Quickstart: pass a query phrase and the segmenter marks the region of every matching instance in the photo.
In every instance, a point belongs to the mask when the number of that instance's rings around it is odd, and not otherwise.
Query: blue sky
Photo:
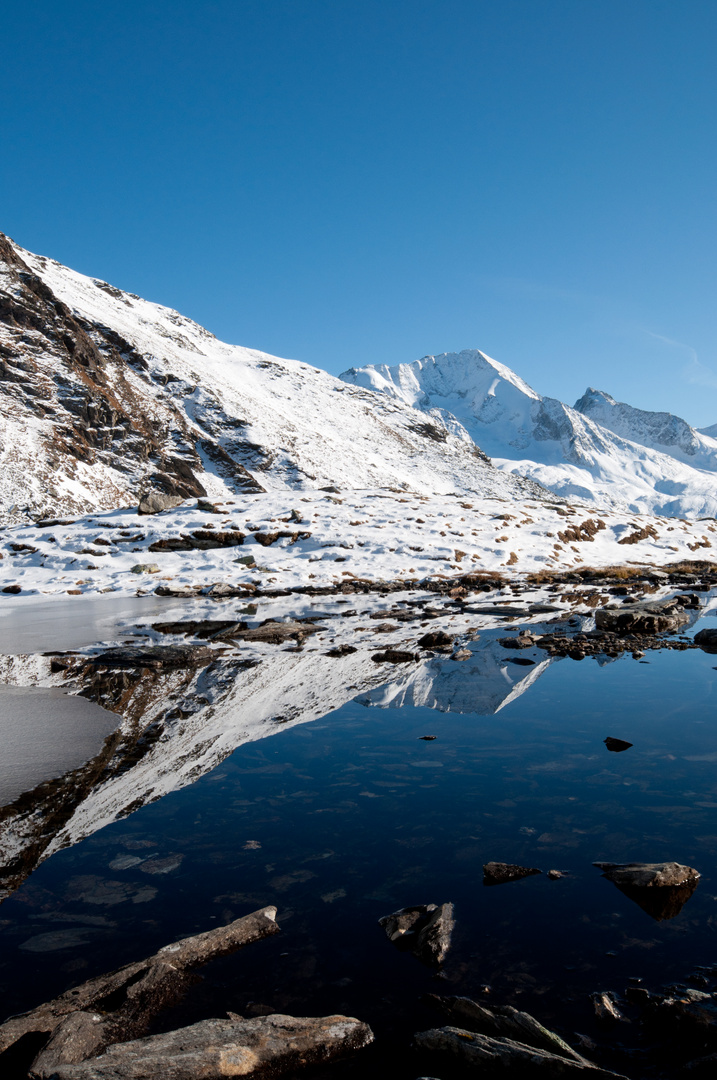
[[[337,374],[350,365],[410,361],[428,353],[477,347],[512,367],[539,391],[572,402],[590,384],[647,409],[670,409],[700,426],[717,422],[716,192],[717,4],[712,0],[251,0],[157,3],[39,0],[3,9],[0,138],[0,227],[20,244],[190,315],[225,340],[308,361]]]

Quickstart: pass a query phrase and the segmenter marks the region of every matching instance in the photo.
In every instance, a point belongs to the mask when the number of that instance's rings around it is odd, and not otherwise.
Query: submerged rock
[[[102,1055],[78,1064],[61,1065],[53,1071],[43,1070],[32,1074],[40,1080],[134,1080],[169,1077],[173,1080],[198,1080],[211,1077],[278,1075],[301,1066],[323,1063],[365,1047],[373,1041],[373,1033],[367,1025],[354,1018],[341,1015],[304,1018],[274,1014],[250,1019],[210,1019],[173,1031],[114,1045]]]
[[[543,872],[537,868],[528,868],[513,864],[509,864],[498,862],[490,862],[483,865],[484,885],[496,885],[513,881],[519,880],[528,876],[537,875]]]
[[[454,927],[453,906],[450,902],[440,905],[430,904],[404,908],[388,916],[379,919],[379,923],[384,929],[388,937],[398,949],[409,951],[426,964],[435,965],[442,963],[450,946],[452,931]]]

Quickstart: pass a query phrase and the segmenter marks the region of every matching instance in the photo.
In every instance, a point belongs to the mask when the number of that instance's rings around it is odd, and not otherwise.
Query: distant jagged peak
[[[717,447],[709,446],[706,439],[684,419],[669,412],[644,410],[616,400],[606,392],[589,387],[584,394],[575,404],[575,409],[620,436],[642,445],[657,449],[667,449],[671,454],[677,451],[691,458],[707,453],[712,457]]]

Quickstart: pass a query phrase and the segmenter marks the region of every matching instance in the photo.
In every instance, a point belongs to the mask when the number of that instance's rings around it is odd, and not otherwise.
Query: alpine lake
[[[509,1005],[529,1013],[596,1064],[631,1078],[675,1077],[686,1062],[717,1051],[717,1025],[684,1039],[685,1018],[649,1024],[650,1003],[676,999],[711,1003],[717,980],[717,655],[689,646],[696,631],[715,626],[717,595],[704,587],[688,624],[641,652],[629,643],[579,659],[500,643],[523,629],[574,635],[595,625],[585,604],[528,618],[473,616],[470,634],[455,626],[456,644],[402,664],[373,661],[378,643],[326,657],[337,632],[253,647],[239,640],[215,663],[165,677],[155,664],[125,661],[118,683],[96,661],[109,646],[200,641],[201,619],[267,621],[274,612],[270,600],[249,611],[237,601],[203,606],[141,598],[78,617],[80,600],[47,602],[40,612],[12,607],[2,638],[7,684],[0,692],[0,733],[12,751],[0,820],[4,899],[0,907],[0,1012],[5,1020],[96,976],[152,954],[168,942],[222,925],[268,904],[276,905],[280,934],[207,964],[184,997],[153,1021],[150,1032],[168,1031],[208,1017],[347,1014],[370,1024],[376,1041],[352,1057],[285,1076],[319,1077],[383,1075],[402,1080],[465,1075],[456,1064],[424,1056],[411,1045],[415,1033],[446,1024],[430,996],[464,996],[489,1007]],[[378,919],[409,905],[453,903],[455,926],[444,963],[427,965],[389,940]],[[702,875],[694,892],[670,909],[643,904],[602,876],[598,862],[677,862]],[[484,884],[483,866],[492,860],[542,871],[502,885]],[[448,627],[448,607],[420,625],[400,624],[404,641]],[[371,598],[375,611],[432,602],[424,594]],[[350,625],[329,599],[320,598],[314,623]],[[0,1062],[2,1077],[25,1076],[28,1063],[16,1055]],[[607,992],[620,1019],[601,1017],[594,998]],[[66,671],[71,702],[47,673]],[[110,732],[125,717],[124,743],[113,743]],[[163,637],[152,628],[164,617],[175,621]],[[292,600],[284,599],[276,620],[290,618]],[[361,620],[364,597],[349,598]],[[176,623],[195,620],[183,635]],[[619,753],[604,740],[622,740]],[[144,710],[156,719],[143,728]]]

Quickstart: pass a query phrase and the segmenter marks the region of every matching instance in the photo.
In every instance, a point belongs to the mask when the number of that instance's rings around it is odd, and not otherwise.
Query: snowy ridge
[[[608,395],[589,390],[574,408],[537,393],[509,369],[476,349],[427,357],[413,363],[393,366],[351,368],[340,377],[348,383],[381,391],[393,400],[402,400],[450,426],[451,421],[468,432],[501,470],[530,477],[562,497],[643,513],[688,517],[717,516],[717,441],[691,427],[678,418],[619,405]]]
[[[494,469],[459,424],[427,419],[410,405],[346,383],[304,363],[222,343],[197,324],[170,309],[149,302],[26,251],[0,236],[0,355],[3,423],[0,435],[0,506],[17,508],[15,518],[73,513],[136,502],[140,493],[151,487],[184,497],[204,495],[224,500],[244,491],[313,489],[332,484],[355,488],[390,487],[429,492],[460,490],[505,497],[541,494],[532,482],[509,477]]]

